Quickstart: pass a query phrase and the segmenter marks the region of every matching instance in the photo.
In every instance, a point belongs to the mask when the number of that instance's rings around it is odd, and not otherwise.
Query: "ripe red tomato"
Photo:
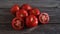
[[[16,15],[19,19],[21,17],[22,18],[26,18],[24,17],[28,16],[28,14],[26,10],[22,9],[20,9],[17,13],[16,11]]]
[[[29,14],[37,16],[40,15],[40,12],[38,8],[33,8],[33,9],[29,11]]]
[[[23,4],[21,8],[27,10],[29,10],[33,8],[28,4]]]
[[[26,26],[29,28],[34,27],[38,25],[38,19],[33,15],[31,15],[27,17],[26,20]]]
[[[11,12],[14,16],[18,10],[19,12],[19,6],[16,4],[12,6],[11,11]]]
[[[20,18],[21,19],[17,18],[14,18],[12,21],[12,25],[13,29],[18,30],[20,30],[24,28],[24,21]]]
[[[39,17],[39,21],[44,24],[48,23],[49,21],[49,15],[46,13],[41,13]]]

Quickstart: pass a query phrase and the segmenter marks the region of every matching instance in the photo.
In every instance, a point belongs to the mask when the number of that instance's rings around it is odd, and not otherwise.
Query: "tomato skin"
[[[17,12],[16,13],[16,17],[21,18],[19,17],[24,18],[28,16],[28,15],[27,11],[23,9],[21,9]]]
[[[11,13],[14,15],[16,15],[16,12],[19,11],[19,7],[16,3],[15,5],[13,5],[11,9]]]
[[[35,15],[36,16],[40,15],[40,10],[38,8],[34,8],[30,10],[29,13],[31,15]]]
[[[24,9],[28,11],[29,10],[33,8],[28,4],[23,4],[21,8],[22,9]]]
[[[39,21],[43,24],[45,24],[49,22],[49,15],[46,13],[41,13],[39,16]],[[42,22],[42,20],[43,20],[43,21]]]
[[[18,30],[22,30],[24,27],[24,22],[20,17],[20,19],[16,17],[11,21],[13,22],[11,22],[13,29]],[[21,25],[22,25],[22,26],[21,27]]]
[[[29,29],[30,28],[34,27],[38,25],[38,19],[33,15],[31,15],[27,17],[26,20],[26,25]]]

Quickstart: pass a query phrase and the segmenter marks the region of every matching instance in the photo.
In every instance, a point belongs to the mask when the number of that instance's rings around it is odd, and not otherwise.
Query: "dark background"
[[[60,0],[0,0],[0,34],[60,34]],[[15,4],[19,4],[21,7],[22,4],[26,4],[25,3],[29,4],[33,7],[35,7],[39,8],[41,12],[45,12],[49,14],[50,18],[50,20],[48,24],[42,25],[42,24],[36,27],[28,29],[25,29],[21,31],[17,31],[13,29],[12,30],[11,23],[12,18],[13,20],[13,16],[10,12],[10,8]]]

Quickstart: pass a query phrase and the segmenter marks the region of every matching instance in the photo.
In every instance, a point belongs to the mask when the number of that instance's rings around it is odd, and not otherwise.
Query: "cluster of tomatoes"
[[[28,28],[36,27],[38,24],[39,23],[45,24],[49,22],[49,15],[46,13],[41,13],[39,9],[37,8],[33,8],[29,5],[27,4],[23,4],[20,8],[19,5],[15,4],[13,7],[12,5],[11,12],[14,16],[16,16],[14,19],[13,17],[12,24],[13,29],[17,30],[21,30],[22,29],[26,26]]]

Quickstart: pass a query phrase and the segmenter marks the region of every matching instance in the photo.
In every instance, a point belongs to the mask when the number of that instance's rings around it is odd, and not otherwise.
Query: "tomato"
[[[40,10],[37,8],[33,8],[33,9],[29,11],[29,14],[37,16],[40,15]]]
[[[27,10],[29,10],[33,8],[28,4],[23,4],[21,8]]]
[[[13,29],[18,30],[20,30],[24,28],[24,22],[20,17],[20,19],[16,17],[12,20],[12,25]]]
[[[17,13],[16,11],[16,15],[18,18],[22,17],[20,18],[24,18],[28,16],[28,14],[26,10],[22,9],[20,9]]]
[[[14,16],[18,10],[19,12],[19,6],[16,4],[12,6],[11,11],[11,12]]]
[[[38,19],[33,15],[31,15],[27,17],[26,20],[26,26],[29,28],[36,27],[38,24]]]
[[[41,13],[39,17],[39,21],[44,24],[48,23],[49,21],[49,15],[46,13]]]

